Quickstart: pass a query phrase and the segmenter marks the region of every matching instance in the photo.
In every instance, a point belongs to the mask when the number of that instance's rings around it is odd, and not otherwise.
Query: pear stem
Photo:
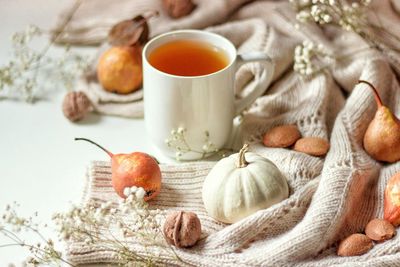
[[[382,101],[377,90],[370,82],[363,80],[359,80],[358,83],[364,83],[368,85],[373,90],[378,107],[384,106],[383,105]]]
[[[93,141],[90,140],[86,138],[74,138],[75,141],[77,141],[81,140],[86,141],[93,144],[101,149],[105,152],[111,157],[112,157],[115,155],[103,147]]]
[[[249,163],[247,162],[245,158],[245,154],[248,150],[249,146],[248,144],[244,144],[244,145],[240,151],[239,152],[239,156],[237,164],[237,167],[240,168],[246,167]]]

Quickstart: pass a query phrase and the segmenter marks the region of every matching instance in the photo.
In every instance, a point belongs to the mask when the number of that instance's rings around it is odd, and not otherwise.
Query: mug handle
[[[259,79],[259,82],[253,82],[249,84],[251,92],[245,97],[241,99],[235,101],[235,116],[239,115],[243,110],[249,106],[260,96],[264,93],[266,88],[268,87],[272,80],[274,69],[275,63],[266,53],[262,52],[251,52],[243,54],[239,54],[237,60],[238,60],[237,67],[238,70],[243,64],[251,62],[259,62],[263,64],[264,69]]]

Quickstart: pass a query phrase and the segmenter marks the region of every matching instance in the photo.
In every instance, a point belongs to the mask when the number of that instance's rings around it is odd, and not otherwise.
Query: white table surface
[[[65,91],[61,89],[56,93],[50,95],[49,100],[38,102],[32,105],[27,103],[4,100],[0,100],[0,215],[7,204],[16,201],[22,206],[18,210],[24,215],[29,215],[37,211],[39,215],[39,221],[45,222],[49,221],[53,213],[65,210],[73,203],[78,203],[82,194],[84,179],[85,169],[91,160],[108,160],[108,156],[97,148],[88,143],[72,141],[74,137],[85,137],[93,139],[113,152],[124,152],[143,151],[160,157],[152,148],[146,136],[142,119],[129,119],[91,114],[82,123],[71,123],[63,115],[61,111],[61,104]],[[41,0],[0,0],[0,67],[10,60],[11,52],[10,38],[13,32],[23,30],[29,24],[34,24],[48,29],[53,25],[59,12],[70,0],[55,1]],[[0,266],[6,266],[12,261],[17,267],[27,254],[19,247],[12,248],[0,248]],[[95,48],[86,48],[81,50],[92,55],[95,51]],[[0,236],[0,245],[8,241]],[[26,241],[31,241],[29,235]],[[162,157],[161,161],[168,160]]]

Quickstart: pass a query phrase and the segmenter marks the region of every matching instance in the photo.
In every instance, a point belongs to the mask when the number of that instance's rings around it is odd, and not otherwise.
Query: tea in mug
[[[180,76],[198,76],[207,75],[218,71],[224,68],[230,63],[226,52],[222,49],[204,41],[192,40],[175,40],[159,46],[150,53],[148,60],[151,65],[161,71],[170,74]]]

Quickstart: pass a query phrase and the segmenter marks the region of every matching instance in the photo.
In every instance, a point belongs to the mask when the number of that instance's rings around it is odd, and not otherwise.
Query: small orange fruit
[[[127,94],[139,89],[142,83],[142,63],[141,54],[142,48],[139,46],[116,46],[110,48],[101,55],[97,68],[97,75],[100,82],[105,90],[121,94]]]
[[[75,138],[75,140],[81,140],[86,141],[95,145],[101,149],[109,155],[111,159],[112,181],[112,185],[115,191],[122,199],[127,197],[124,193],[124,188],[129,188],[134,186],[143,188],[145,192],[144,200],[147,201],[153,199],[160,193],[161,187],[161,171],[157,161],[148,154],[140,152],[135,152],[128,154],[114,154],[98,144],[86,138]]]

